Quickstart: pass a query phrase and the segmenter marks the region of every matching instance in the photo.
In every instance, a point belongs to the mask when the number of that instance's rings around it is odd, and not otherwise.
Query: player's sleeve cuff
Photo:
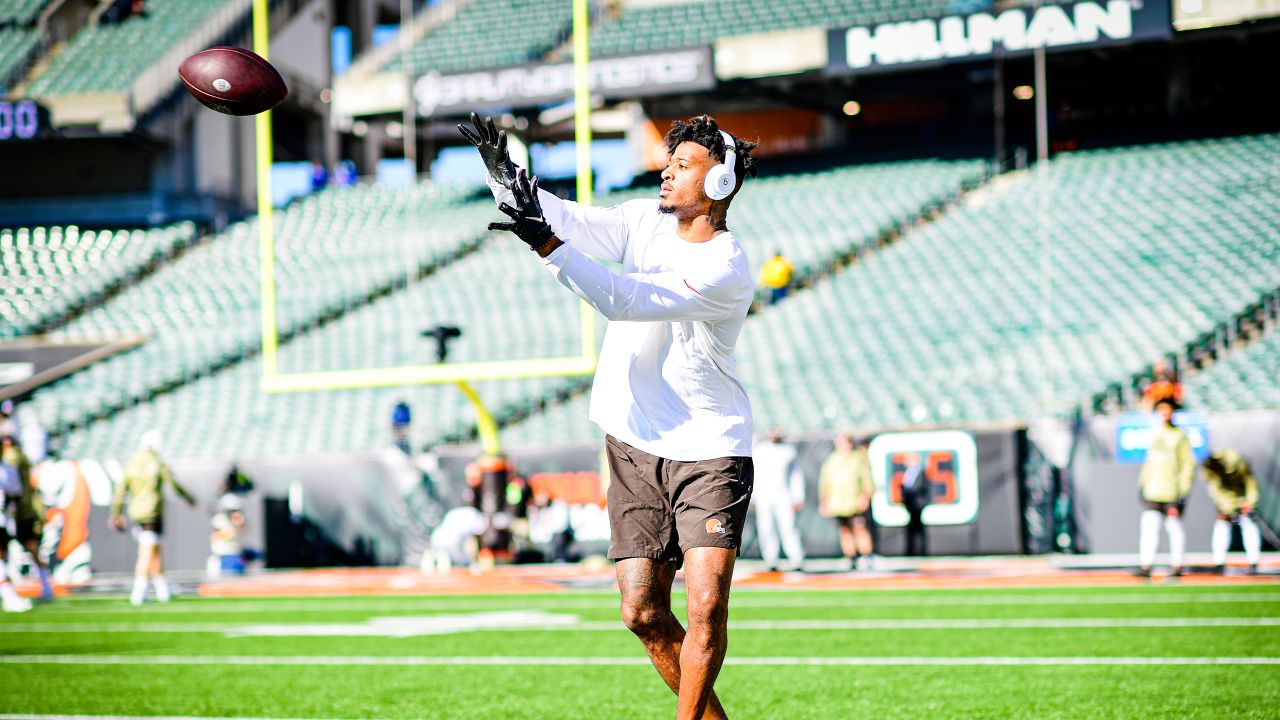
[[[568,255],[568,244],[561,240],[561,245],[545,257],[541,259],[544,265],[553,271],[562,270]]]

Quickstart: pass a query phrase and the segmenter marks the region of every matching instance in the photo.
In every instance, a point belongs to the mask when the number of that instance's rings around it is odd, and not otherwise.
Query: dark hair
[[[1179,403],[1172,397],[1165,396],[1161,398],[1154,403],[1153,407],[1157,407],[1161,405],[1167,405],[1175,411],[1179,409]]]
[[[711,116],[701,115],[690,119],[688,122],[676,120],[666,135],[665,140],[669,153],[673,153],[682,142],[692,142],[707,148],[709,155],[718,162],[723,162],[725,157],[725,143],[717,123]],[[754,178],[757,174],[756,159],[750,153],[759,144],[730,135],[734,138],[736,149],[736,158],[734,173],[740,189],[742,180],[748,175]]]

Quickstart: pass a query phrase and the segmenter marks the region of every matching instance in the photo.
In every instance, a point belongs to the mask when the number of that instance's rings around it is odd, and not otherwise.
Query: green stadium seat
[[[257,397],[260,366],[256,359],[208,378],[198,378],[221,359],[253,352],[258,342],[256,226],[250,221],[210,240],[140,286],[77,321],[65,334],[108,335],[142,330],[153,336],[145,347],[112,359],[35,395],[40,417],[47,425],[80,421],[107,405],[175,381],[189,386],[72,434],[67,450],[77,456],[117,455],[127,450],[149,423],[225,425],[199,419],[209,408],[237,430],[195,432],[177,448],[194,455],[240,454],[259,443],[275,452],[304,452],[317,431],[290,433],[282,429],[315,425],[322,416],[348,418],[356,425],[322,441],[330,449],[361,450],[386,445],[384,417],[402,394],[431,411],[419,414],[421,437],[432,440],[471,426],[471,411],[462,395],[450,387]],[[504,238],[450,265],[429,278],[351,312],[330,325],[305,334],[280,349],[281,372],[388,367],[432,362],[431,347],[418,333],[437,324],[459,324],[465,334],[452,345],[450,362],[578,354],[577,300],[548,278],[522,247]],[[424,186],[406,192],[370,188],[327,191],[290,206],[277,219],[280,327],[302,327],[343,298],[357,298],[436,249],[453,249],[477,236],[495,213],[488,197],[467,202],[465,192]],[[830,256],[872,242],[880,232],[946,196],[982,172],[981,163],[926,162],[877,165],[749,181],[742,192],[755,192],[742,221],[744,246],[755,262],[777,243],[769,235],[773,214],[790,205],[813,204],[793,245],[798,268],[820,267]],[[485,382],[485,398],[492,408],[523,408],[564,388],[564,380]],[[601,205],[655,195],[652,187],[601,197]],[[240,413],[249,411],[270,419],[270,434]],[[912,186],[911,190],[884,192],[886,181]],[[233,408],[220,408],[220,397],[240,397]],[[753,233],[744,230],[756,221],[763,226]]]
[[[831,2],[777,2],[773,0],[706,0],[701,1],[625,7],[618,16],[600,21],[592,30],[591,51],[593,56],[711,44],[719,37],[810,27],[831,28],[944,15],[950,5],[946,0],[906,0],[897,4],[873,0],[838,0]]]
[[[1067,412],[1110,384],[1128,378],[1168,351],[1186,344],[1280,285],[1280,247],[1275,242],[1280,206],[1273,201],[1280,186],[1280,134],[1071,153],[1054,159],[1043,177],[1050,275],[1042,286],[1037,222],[1042,194],[1034,173],[1015,176],[842,273],[748,320],[739,345],[739,370],[751,397],[758,426],[782,425],[796,431],[850,427],[883,428],[925,423],[977,423],[1014,421]],[[1211,408],[1278,407],[1280,379],[1274,335],[1188,382],[1188,402]],[[517,441],[541,442],[553,437],[586,440],[595,436],[586,418],[585,397],[553,413],[533,417],[505,431]],[[1048,313],[1042,313],[1041,297],[1049,298]]]
[[[145,14],[129,16],[119,23],[89,27],[77,34],[70,43],[31,84],[28,93],[36,97],[62,94],[124,91],[141,72],[158,60],[179,40],[196,30],[218,10],[228,4],[229,0],[147,0]]]
[[[109,286],[127,279],[149,263],[164,258],[195,241],[196,229],[190,222],[151,230],[82,230],[74,226],[0,229],[0,270],[5,280],[0,289],[0,339],[26,335],[69,310],[90,303]]]
[[[0,0],[0,27],[11,25],[18,27],[29,26],[34,22],[42,10],[50,4],[51,0]]]
[[[16,27],[6,27],[0,26],[0,95],[12,83],[16,81],[35,53],[39,44],[37,32]]]
[[[1191,378],[1184,385],[1184,402],[1188,407],[1223,410],[1280,409],[1280,334],[1273,329],[1261,339],[1237,353],[1230,355]]]
[[[536,61],[570,37],[572,22],[572,3],[549,3],[538,0],[474,0],[464,5],[456,16],[417,41],[410,50],[408,63],[414,75],[433,71],[452,72],[518,64]],[[403,58],[398,56],[383,66],[386,71],[399,71],[403,69]]]

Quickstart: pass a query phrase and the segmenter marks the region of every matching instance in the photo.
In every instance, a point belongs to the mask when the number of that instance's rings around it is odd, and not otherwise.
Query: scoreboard
[[[21,101],[0,101],[0,142],[35,140],[50,129],[48,112],[33,100],[23,100]]]

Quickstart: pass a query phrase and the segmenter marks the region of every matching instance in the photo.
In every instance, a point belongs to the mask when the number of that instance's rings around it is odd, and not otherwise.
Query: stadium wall
[[[317,455],[241,461],[237,467],[254,482],[254,489],[244,498],[248,528],[244,544],[265,554],[267,565],[286,567],[334,565],[395,565],[413,561],[423,548],[425,533],[416,525],[432,519],[407,512],[406,504],[421,487],[423,476],[405,456],[397,451],[357,455]],[[164,552],[166,566],[177,571],[205,569],[210,547],[211,519],[232,461],[181,460],[171,463],[176,480],[198,500],[193,508],[170,494],[165,507]],[[47,463],[39,468],[40,479],[48,475],[58,487],[75,480],[53,476],[71,473],[84,479],[93,502],[86,521],[92,572],[131,572],[136,551],[130,535],[112,531],[108,526],[111,492],[120,475],[119,463]],[[58,538],[51,537],[45,542],[56,545]]]
[[[1120,417],[1100,416],[1085,422],[1070,458],[1071,489],[1079,549],[1093,553],[1136,553],[1138,545],[1138,521],[1141,510],[1137,482],[1141,464],[1123,464],[1117,461],[1117,440]],[[1210,448],[1235,448],[1249,461],[1260,488],[1259,512],[1265,525],[1275,530],[1280,487],[1280,411],[1215,412],[1207,416],[1207,435]],[[1198,472],[1184,515],[1188,551],[1207,551],[1216,512]],[[1059,424],[1057,433],[1069,442],[1070,428]]]

